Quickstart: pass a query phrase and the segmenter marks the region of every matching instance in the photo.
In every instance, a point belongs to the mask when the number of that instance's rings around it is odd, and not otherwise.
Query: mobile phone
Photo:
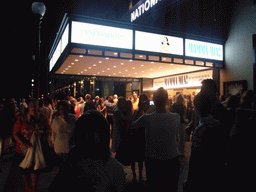
[[[154,101],[150,101],[150,106],[153,106],[154,105]]]

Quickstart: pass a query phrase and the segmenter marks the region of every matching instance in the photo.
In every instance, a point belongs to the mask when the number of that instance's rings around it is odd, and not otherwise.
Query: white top
[[[74,129],[75,123],[77,119],[75,115],[73,114],[69,114],[67,122],[60,116],[58,116],[52,120],[52,142],[54,149],[56,153],[68,153],[70,148],[70,139]]]
[[[176,113],[172,113],[168,112],[164,113],[159,113],[155,112],[151,114],[146,114],[140,117],[137,121],[133,122],[132,127],[133,129],[144,128],[145,130],[145,138],[146,142],[145,151],[145,156],[153,159],[160,160],[167,160],[175,158],[178,155],[176,139],[176,132],[179,126],[180,116]]]

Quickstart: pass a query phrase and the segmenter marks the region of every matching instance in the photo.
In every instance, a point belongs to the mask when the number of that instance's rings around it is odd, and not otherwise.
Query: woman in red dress
[[[14,123],[13,134],[14,139],[15,137],[16,143],[16,149],[15,151],[19,154],[23,155],[23,157],[25,157],[27,149],[28,149],[33,147],[30,141],[34,132],[38,135],[42,135],[46,137],[50,132],[50,127],[48,122],[46,118],[42,114],[38,113],[38,101],[35,99],[31,99],[28,104],[28,112],[21,116],[19,116],[15,124]],[[40,169],[38,170],[34,170],[32,166],[31,168],[26,169],[20,168],[20,171],[23,176],[26,187],[25,186],[25,191],[28,192],[32,192],[36,191]]]

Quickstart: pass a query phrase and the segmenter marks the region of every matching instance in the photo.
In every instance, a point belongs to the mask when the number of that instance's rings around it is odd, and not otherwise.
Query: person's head
[[[185,104],[185,100],[182,94],[181,93],[177,95],[175,99],[177,100],[175,101],[176,103],[184,105]]]
[[[34,98],[30,98],[28,102],[28,109],[30,114],[36,114],[38,110],[39,104],[38,100]]]
[[[73,98],[70,102],[71,102],[71,106],[75,107],[77,103],[77,100]]]
[[[118,97],[118,95],[116,94],[114,94],[114,99],[117,99]]]
[[[109,96],[108,99],[108,100],[110,103],[114,103],[113,96]]]
[[[120,97],[118,100],[117,105],[118,109],[122,110],[123,109],[126,107],[126,98],[124,97]]]
[[[134,92],[133,95],[134,100],[137,100],[138,96],[137,97],[137,93]]]
[[[167,37],[164,37],[162,43],[161,41],[162,45],[169,45],[169,42]]]
[[[90,94],[86,94],[85,97],[86,102],[87,101],[91,99],[91,95]]]
[[[216,95],[216,94],[218,90],[217,88],[217,84],[214,80],[210,79],[206,79],[202,81],[201,93],[206,94],[212,94]]]
[[[168,94],[166,90],[162,87],[158,88],[154,93],[153,96],[153,100],[156,107],[156,109],[161,108],[165,108],[168,98]]]
[[[58,113],[62,116],[66,116],[69,112],[69,104],[64,100],[57,103],[57,109]]]
[[[132,104],[131,100],[126,100],[126,108],[127,112],[131,112],[133,108],[133,104]]]
[[[84,150],[85,151],[86,155],[93,158],[108,158],[110,153],[109,147],[110,139],[110,128],[108,123],[104,116],[98,111],[96,110],[91,110],[93,111],[88,111],[77,120],[74,131],[74,143],[76,147],[84,149],[86,149],[81,151],[81,154]]]
[[[143,102],[148,100],[148,96],[144,93],[142,94],[141,94],[139,98],[139,102],[138,106],[140,107]]]
[[[239,107],[240,101],[240,97],[233,95],[232,95],[226,100],[226,104],[227,108],[229,108],[234,109]]]
[[[203,117],[207,116],[211,114],[212,106],[213,108],[212,103],[212,95],[208,94],[203,94],[199,93],[199,94],[195,96],[194,101],[195,110],[197,114],[201,117]]]

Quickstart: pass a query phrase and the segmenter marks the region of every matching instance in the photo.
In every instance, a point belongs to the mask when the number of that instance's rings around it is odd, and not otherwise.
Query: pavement
[[[0,177],[0,192],[24,192],[24,185],[22,176],[18,170],[18,165],[15,165],[14,160],[14,152],[10,152],[4,155],[0,159],[0,170],[1,168]],[[146,191],[146,171],[144,163],[143,172],[143,178],[144,182],[142,183],[137,182],[133,182],[133,176],[131,166],[123,166],[126,174],[126,180],[127,184],[125,192],[132,191],[132,192],[139,191],[141,192]],[[188,172],[188,168],[190,153],[191,142],[186,142],[185,147],[185,157],[179,159],[181,164],[180,171],[180,177],[178,189],[178,192],[183,192],[183,183],[186,182]],[[54,167],[54,169],[50,172],[40,174],[39,179],[38,188],[38,192],[47,192],[47,189],[50,185],[54,178],[57,174],[59,170],[58,167]],[[139,176],[138,163],[136,163],[136,173],[137,179],[139,182]],[[111,154],[114,156],[116,154]]]

